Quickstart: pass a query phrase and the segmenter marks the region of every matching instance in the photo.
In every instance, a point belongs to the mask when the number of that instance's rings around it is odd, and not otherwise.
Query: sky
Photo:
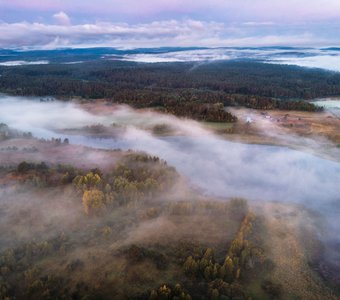
[[[82,47],[105,46],[120,48],[152,47],[173,46],[171,47],[190,46],[219,47],[228,46],[336,46],[340,45],[340,0],[188,0],[51,0],[0,0],[0,48],[33,48],[50,49],[62,47]]]

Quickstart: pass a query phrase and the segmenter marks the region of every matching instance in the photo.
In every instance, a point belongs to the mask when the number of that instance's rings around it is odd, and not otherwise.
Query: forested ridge
[[[222,121],[233,121],[233,116],[225,113],[221,115],[221,111],[214,112],[215,107],[209,104],[221,103],[225,106],[234,106],[238,105],[258,109],[278,109],[315,111],[319,109],[307,101],[302,101],[319,97],[336,96],[340,94],[340,74],[336,72],[330,72],[317,69],[308,69],[294,66],[267,64],[247,61],[229,61],[205,63],[167,63],[145,64],[130,62],[107,60],[75,64],[61,64],[33,65],[10,67],[0,67],[0,91],[6,93],[17,95],[30,96],[80,97],[88,99],[105,98],[117,103],[124,103],[137,107],[162,107],[169,112],[185,115],[194,106],[200,111],[198,119]],[[208,109],[213,111],[212,118],[210,113],[201,114]]]

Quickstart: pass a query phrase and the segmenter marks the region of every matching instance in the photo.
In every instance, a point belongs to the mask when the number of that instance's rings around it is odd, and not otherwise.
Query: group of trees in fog
[[[10,296],[19,292],[15,289],[22,288],[22,299],[53,299],[54,295],[68,294],[62,289],[65,284],[65,279],[54,275],[47,276],[43,278],[36,278],[41,271],[38,265],[34,265],[40,260],[49,257],[50,255],[63,254],[68,246],[68,238],[63,234],[57,235],[57,237],[39,242],[34,241],[26,243],[13,249],[8,249],[0,254],[0,299],[9,300],[15,299],[17,298]],[[21,274],[20,282],[20,286],[13,286],[8,283],[14,274]]]
[[[168,285],[163,285],[157,290],[152,290],[149,299],[150,300],[192,300],[192,298],[188,292],[179,284],[177,283],[173,288]]]
[[[140,153],[129,153],[124,156],[114,169],[109,172],[104,173],[97,169],[86,172],[71,166],[61,165],[52,165],[44,163],[20,162],[15,169],[1,170],[2,174],[12,173],[17,180],[6,183],[15,188],[16,192],[25,193],[30,190],[42,193],[46,192],[53,188],[58,188],[61,192],[68,187],[72,187],[75,204],[83,207],[86,214],[97,217],[100,235],[105,238],[112,235],[112,229],[108,226],[101,225],[100,219],[105,212],[109,213],[114,207],[126,205],[134,201],[141,201],[156,193],[163,191],[172,186],[177,175],[175,169],[167,165],[167,163],[159,158]],[[71,289],[66,277],[56,274],[41,276],[46,271],[39,266],[39,262],[49,259],[61,258],[69,251],[72,243],[66,235],[62,233],[53,238],[42,240],[38,238],[0,252],[0,298],[5,300],[22,299],[101,299],[98,292],[86,283],[80,282]],[[82,260],[75,260],[67,264],[64,271],[68,274],[82,268],[83,264]],[[174,288],[173,293],[177,294],[178,290]],[[85,214],[84,218],[88,218]]]
[[[82,203],[86,214],[95,214],[101,211],[105,207],[115,206],[137,201],[146,197],[153,197],[155,193],[163,191],[173,184],[176,172],[174,168],[169,166],[163,161],[158,158],[142,154],[132,154],[126,158],[124,162],[120,164],[109,174],[103,175],[99,170],[95,170],[84,175],[79,175],[74,178],[72,182],[78,193],[82,195]],[[152,168],[149,167],[151,162]]]
[[[22,162],[14,170],[2,170],[3,174],[11,171],[18,184],[31,187],[18,191],[25,194],[29,190],[38,191],[39,195],[54,188],[57,193],[64,191],[72,192],[74,204],[86,213],[81,213],[80,225],[65,233],[58,230],[47,238],[36,238],[31,241],[26,241],[0,252],[0,298],[8,300],[21,299],[110,299],[123,288],[127,289],[138,280],[139,291],[127,295],[134,295],[133,300],[149,300],[164,299],[169,300],[216,299],[250,299],[245,285],[250,275],[258,271],[262,272],[261,266],[264,260],[264,254],[258,237],[259,231],[257,218],[250,212],[246,201],[242,199],[233,199],[229,201],[222,201],[202,199],[155,201],[155,197],[160,196],[172,186],[177,175],[176,171],[159,158],[138,153],[128,153],[123,156],[116,167],[104,172],[98,169],[94,169],[86,171],[69,166],[42,163]],[[141,223],[166,217],[179,224],[187,218],[200,217],[207,222],[211,222],[215,217],[236,224],[234,239],[226,238],[217,254],[214,248],[205,246],[194,241],[189,243],[182,241],[170,242],[165,239],[152,245],[124,244],[113,251],[106,251],[127,226],[138,227]],[[94,263],[100,264],[113,261],[125,262],[120,283],[112,281],[107,269],[100,274],[100,281],[93,283],[76,274],[88,272]],[[144,277],[148,270],[141,269],[146,267],[167,274],[162,278],[169,278],[169,273],[174,279],[154,286]],[[269,281],[264,281],[262,288],[269,296],[280,294],[280,287]],[[100,249],[99,255],[88,250],[86,245]],[[116,219],[115,211],[124,209],[123,217]],[[86,247],[85,255],[78,255]],[[47,208],[42,202],[41,210]],[[220,228],[227,233],[229,228]],[[113,268],[111,272],[118,271]]]
[[[83,172],[72,166],[62,165],[51,166],[45,163],[46,162],[36,163],[23,161],[16,166],[16,172],[18,176],[18,180],[20,184],[17,188],[21,188],[24,189],[33,187],[39,188],[48,187],[52,187],[66,184],[71,183],[72,179]]]
[[[174,182],[177,174],[175,169],[167,165],[165,161],[161,160],[157,157],[149,156],[145,154],[140,154],[135,153],[127,155],[109,174],[103,174],[98,168],[85,173],[70,166],[59,165],[55,167],[50,167],[45,162],[37,163],[29,163],[25,161],[21,162],[17,167],[16,172],[21,175],[20,182],[30,186],[41,187],[45,187],[72,183],[76,191],[81,197],[84,210],[86,214],[96,214],[102,212],[104,208],[114,207],[120,205],[136,202],[147,197],[152,197],[157,193],[165,190],[170,187]]]
[[[0,123],[0,141],[9,139],[14,138],[32,138],[32,133],[30,132],[22,132],[18,130],[11,128],[6,124],[4,123]]]

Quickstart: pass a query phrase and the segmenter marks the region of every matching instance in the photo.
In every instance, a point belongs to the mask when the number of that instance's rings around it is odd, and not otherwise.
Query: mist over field
[[[68,137],[71,143],[77,143],[96,148],[116,148],[140,150],[156,155],[166,160],[177,168],[200,187],[205,189],[219,196],[239,196],[258,199],[281,200],[305,203],[312,203],[324,195],[333,202],[338,196],[337,177],[333,174],[340,174],[339,163],[330,161],[298,151],[276,146],[250,145],[226,141],[204,128],[197,122],[189,121],[166,115],[145,111],[137,111],[124,106],[117,106],[112,113],[94,114],[84,110],[75,103],[54,101],[50,102],[39,102],[39,99],[28,99],[6,96],[1,98],[1,106],[0,119],[9,126],[23,131],[30,131],[37,138]],[[79,128],[97,124],[123,126],[124,130],[117,137],[107,138],[87,137],[65,134],[65,129]],[[181,135],[171,136],[158,136],[151,133],[154,125],[165,125],[177,131]],[[283,141],[290,137],[274,131],[273,134]],[[264,132],[270,130],[260,125]]]
[[[116,106],[112,112],[92,113],[83,109],[77,103],[56,101],[50,102],[41,102],[36,98],[29,99],[7,96],[3,96],[0,101],[1,105],[0,119],[11,127],[24,131],[30,131],[36,138],[68,138],[71,143],[102,149],[118,149],[144,151],[164,159],[189,180],[193,186],[200,189],[207,195],[222,197],[243,197],[247,199],[259,201],[267,200],[301,204],[322,215],[325,220],[337,231],[339,225],[336,217],[340,212],[339,198],[340,186],[339,188],[340,162],[330,161],[314,155],[291,149],[277,146],[255,145],[227,141],[204,128],[197,122],[182,119],[149,111],[137,111],[125,106]],[[67,134],[67,129],[80,128],[97,124],[101,124],[109,127],[116,126],[124,128],[115,136],[102,138],[93,136],[83,136],[79,133]],[[157,125],[165,125],[178,133],[173,136],[160,136],[153,134],[152,128]],[[290,136],[283,132],[271,131],[280,141],[299,139],[295,136]],[[257,121],[265,133],[270,134],[269,124],[254,120],[254,127]],[[305,143],[311,142],[306,138]]]

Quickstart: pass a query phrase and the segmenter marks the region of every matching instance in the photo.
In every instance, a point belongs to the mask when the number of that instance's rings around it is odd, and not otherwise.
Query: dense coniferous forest
[[[17,95],[30,95],[66,97],[80,97],[88,99],[105,98],[117,103],[124,103],[137,107],[159,107],[174,114],[210,121],[234,121],[235,117],[211,104],[221,103],[225,106],[242,106],[258,109],[274,109],[315,111],[319,109],[311,103],[304,101],[319,97],[340,95],[340,73],[314,69],[309,69],[292,66],[268,64],[245,61],[223,61],[207,63],[161,63],[149,64],[108,60],[74,64],[57,64],[4,67],[0,67],[0,91],[6,93]]]

